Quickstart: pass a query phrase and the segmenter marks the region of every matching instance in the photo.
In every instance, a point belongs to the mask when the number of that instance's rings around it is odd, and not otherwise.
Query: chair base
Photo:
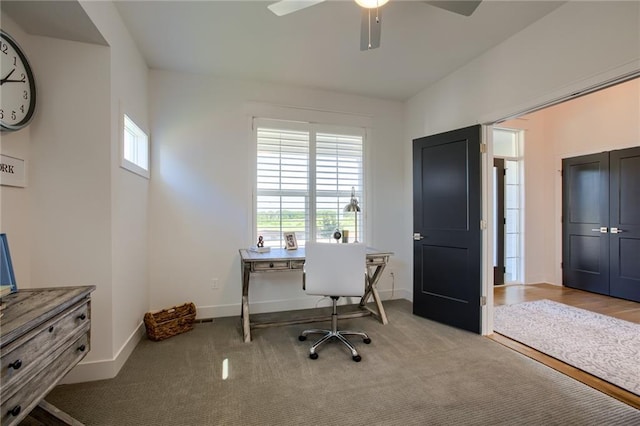
[[[344,344],[350,351],[354,361],[359,362],[361,358],[354,346],[351,343],[345,336],[352,335],[361,336],[365,344],[371,343],[371,340],[366,333],[357,331],[341,330],[337,330],[337,303],[338,297],[332,296],[333,304],[333,310],[331,318],[332,324],[332,330],[320,329],[311,329],[305,330],[299,335],[299,340],[304,342],[309,334],[322,334],[323,336],[311,346],[309,353],[310,359],[317,359],[318,355],[316,351],[318,347],[332,339],[336,339]]]

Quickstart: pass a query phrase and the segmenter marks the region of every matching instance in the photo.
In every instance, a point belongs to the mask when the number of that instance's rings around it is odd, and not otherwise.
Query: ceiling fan
[[[374,49],[380,46],[381,24],[381,17],[379,8],[390,0],[354,0],[358,5],[362,7],[361,32],[361,36],[360,51]],[[459,14],[466,16],[470,16],[476,9],[482,0],[473,1],[459,0],[442,0],[438,1],[422,1],[424,3]],[[273,13],[279,16],[283,16],[323,2],[327,0],[281,0],[267,6]]]

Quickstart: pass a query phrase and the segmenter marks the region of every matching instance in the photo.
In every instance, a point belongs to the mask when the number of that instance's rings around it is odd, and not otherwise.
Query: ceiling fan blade
[[[363,51],[374,49],[380,47],[381,29],[381,13],[379,9],[367,9],[363,8],[361,17],[361,35],[360,50]]]
[[[460,0],[462,1],[453,0],[447,1],[441,0],[439,1],[424,1],[424,2],[433,6],[466,16],[470,16],[474,12],[481,2],[481,0],[475,1],[470,1]]]
[[[282,0],[275,3],[268,5],[268,9],[278,16],[283,16],[314,5],[326,1],[324,0]]]

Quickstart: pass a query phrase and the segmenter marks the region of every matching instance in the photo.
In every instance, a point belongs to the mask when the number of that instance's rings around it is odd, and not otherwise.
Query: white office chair
[[[363,338],[364,343],[368,344],[372,341],[367,334],[363,332],[337,330],[337,300],[342,296],[363,296],[365,288],[366,258],[366,247],[362,244],[341,244],[311,243],[307,242],[305,247],[306,255],[304,271],[305,292],[310,295],[331,296],[333,309],[331,320],[331,330],[311,329],[303,331],[299,337],[299,341],[305,341],[308,334],[324,334],[321,338],[310,347],[310,359],[317,359],[318,355],[316,351],[319,346],[333,338],[337,339],[349,348],[354,361],[358,362],[362,359],[355,348],[344,336],[349,335],[357,335]]]

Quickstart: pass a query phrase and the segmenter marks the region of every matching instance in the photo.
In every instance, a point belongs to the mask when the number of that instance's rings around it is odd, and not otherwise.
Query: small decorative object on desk
[[[340,230],[336,229],[333,234],[333,238],[339,243],[341,238],[342,238],[342,234]]]
[[[345,229],[343,229],[342,232],[342,243],[348,243],[349,241],[349,230]]]
[[[156,312],[147,312],[144,316],[144,321],[147,334],[150,340],[157,341],[163,340],[178,334],[192,330],[194,321],[196,316],[196,308],[194,303],[185,303],[185,304],[166,309]]]
[[[283,234],[285,242],[285,248],[288,250],[296,250],[298,247],[295,232],[284,232]]]
[[[264,247],[264,240],[263,236],[259,236],[258,240],[256,245],[250,247],[250,251],[259,253],[263,253],[270,252],[270,247]]]

